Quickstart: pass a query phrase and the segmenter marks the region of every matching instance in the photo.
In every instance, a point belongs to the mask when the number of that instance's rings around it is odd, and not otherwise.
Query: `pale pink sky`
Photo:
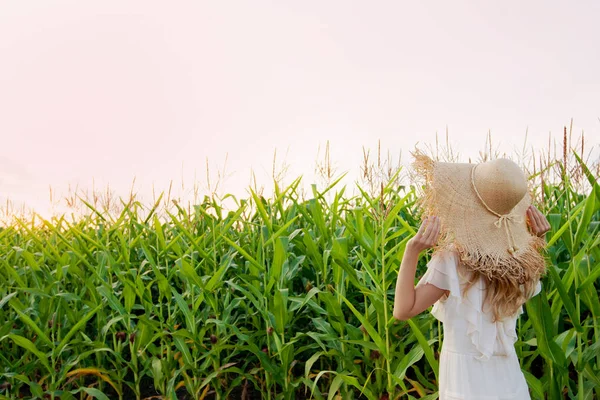
[[[531,146],[546,146],[550,131],[558,138],[572,117],[576,134],[584,130],[589,144],[600,142],[600,1],[519,1],[485,2],[456,0],[419,2],[311,1],[38,1],[0,1],[0,199],[10,198],[42,210],[47,206],[49,184],[60,193],[70,184],[85,187],[110,185],[120,194],[127,194],[135,175],[139,194],[149,195],[153,184],[161,190],[174,180],[193,185],[194,172],[204,186],[206,157],[214,170],[229,154],[227,191],[244,194],[253,167],[261,181],[267,183],[275,147],[291,166],[288,176],[312,178],[317,149],[330,139],[333,159],[340,170],[350,170],[352,179],[358,174],[363,145],[374,149],[378,140],[395,155],[413,148],[416,142],[429,143],[448,126],[454,145],[466,156],[474,156],[482,149],[488,129],[502,150],[509,152],[522,144],[527,127]]]

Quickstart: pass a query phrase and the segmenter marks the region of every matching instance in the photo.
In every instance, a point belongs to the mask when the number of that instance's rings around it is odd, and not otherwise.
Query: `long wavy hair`
[[[463,265],[459,268],[464,271],[460,274],[467,277],[467,283],[463,290],[463,297],[480,278],[485,285],[486,293],[483,306],[488,307],[494,317],[494,322],[516,314],[524,303],[534,294],[539,277],[537,276],[526,279],[522,282],[518,282],[508,277],[504,278],[500,277],[490,277],[480,272],[474,271],[468,271],[468,267]]]

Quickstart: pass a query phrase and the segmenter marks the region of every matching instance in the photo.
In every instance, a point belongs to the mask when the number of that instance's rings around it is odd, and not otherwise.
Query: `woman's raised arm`
[[[429,283],[415,288],[414,282],[419,254],[424,250],[433,247],[437,242],[440,230],[440,222],[438,217],[434,216],[430,216],[425,219],[416,235],[408,241],[404,253],[398,275],[395,292],[393,315],[395,319],[406,320],[424,311],[439,299],[443,295],[445,291]]]

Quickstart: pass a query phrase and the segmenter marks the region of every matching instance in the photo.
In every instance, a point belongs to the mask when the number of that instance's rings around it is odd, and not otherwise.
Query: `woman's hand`
[[[439,217],[435,216],[427,216],[424,220],[415,236],[408,241],[407,245],[407,249],[409,248],[418,254],[422,251],[432,247],[436,244],[439,236],[441,223]]]
[[[551,228],[549,223],[547,219],[535,206],[531,205],[527,210],[527,222],[530,228],[532,233],[539,237],[545,237],[546,232],[548,232]]]
[[[437,287],[432,284],[426,284],[415,288],[414,283],[417,263],[419,258],[419,253],[424,250],[433,247],[437,242],[440,231],[440,222],[439,217],[434,216],[430,216],[424,219],[416,235],[408,241],[406,248],[404,252],[396,284],[393,315],[396,319],[405,320],[410,318],[420,313],[429,307],[434,303],[444,294],[444,290]]]

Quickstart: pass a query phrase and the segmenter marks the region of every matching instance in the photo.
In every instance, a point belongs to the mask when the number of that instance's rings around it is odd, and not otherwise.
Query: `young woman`
[[[514,348],[516,338],[516,320],[525,302],[541,290],[540,277],[545,272],[545,260],[540,252],[546,243],[543,237],[550,228],[548,221],[531,203],[524,172],[510,160],[502,159],[476,164],[436,162],[421,153],[416,153],[414,167],[425,179],[425,192],[421,200],[424,218],[417,234],[407,242],[398,276],[395,294],[394,318],[406,320],[433,306],[431,313],[444,325],[444,340],[440,356],[439,375],[439,400],[477,400],[530,399],[529,391]],[[429,248],[435,248],[426,272],[415,288],[414,281],[419,253]]]

